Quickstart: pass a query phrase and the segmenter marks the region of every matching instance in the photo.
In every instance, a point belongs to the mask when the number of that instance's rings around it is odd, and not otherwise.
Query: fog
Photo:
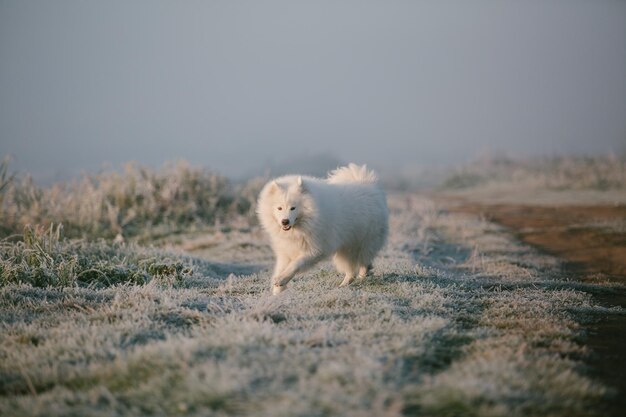
[[[343,161],[365,162],[388,170],[405,166],[462,163],[485,151],[522,155],[624,152],[626,144],[626,1],[581,0],[469,1],[154,1],[0,1],[0,154],[12,154],[12,166],[44,179],[67,176],[82,170],[96,171],[106,163],[116,166],[129,159],[156,166],[180,157],[231,176],[241,176],[293,158],[321,154]]]

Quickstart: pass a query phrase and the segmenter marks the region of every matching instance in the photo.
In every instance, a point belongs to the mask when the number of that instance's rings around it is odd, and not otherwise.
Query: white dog
[[[350,285],[356,274],[362,278],[371,270],[373,259],[385,244],[388,232],[388,211],[384,192],[378,187],[376,174],[364,166],[351,164],[331,172],[326,180],[304,176],[283,176],[267,183],[260,193],[257,212],[261,224],[269,235],[276,260],[272,281],[272,293],[281,293],[295,274],[301,272],[334,253],[334,262],[339,272],[346,274],[340,286]]]

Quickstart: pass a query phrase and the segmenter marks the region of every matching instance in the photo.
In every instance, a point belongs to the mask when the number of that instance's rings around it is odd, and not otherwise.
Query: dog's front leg
[[[301,256],[293,260],[278,274],[274,277],[272,290],[275,295],[283,291],[288,282],[293,278],[296,273],[303,271],[311,267],[324,257],[320,255],[312,255],[308,256]]]
[[[276,282],[276,279],[280,274],[286,267],[289,264],[290,260],[288,257],[284,256],[277,255],[277,256],[272,277],[272,284]]]

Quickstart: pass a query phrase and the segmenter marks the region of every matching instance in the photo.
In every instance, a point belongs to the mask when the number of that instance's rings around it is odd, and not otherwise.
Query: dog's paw
[[[290,282],[291,278],[290,276],[278,275],[280,276],[275,277],[271,282],[275,285],[283,287],[287,285]]]
[[[281,285],[275,284],[273,285],[272,286],[272,293],[273,295],[277,295],[281,293],[287,289],[286,285]]]
[[[341,283],[339,286],[340,287],[345,287],[349,285],[354,281],[354,277],[346,277]]]
[[[283,279],[280,274],[278,274],[273,276],[272,276],[270,281],[272,286],[277,285],[281,285],[281,282]]]

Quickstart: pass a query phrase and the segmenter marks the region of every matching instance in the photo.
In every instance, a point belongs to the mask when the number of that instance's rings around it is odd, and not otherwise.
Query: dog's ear
[[[268,189],[269,194],[272,194],[280,190],[280,187],[276,181],[275,180],[271,182]]]
[[[301,176],[298,176],[297,179],[296,183],[298,188],[301,192],[305,192],[306,190],[305,185],[304,187],[303,181]]]

